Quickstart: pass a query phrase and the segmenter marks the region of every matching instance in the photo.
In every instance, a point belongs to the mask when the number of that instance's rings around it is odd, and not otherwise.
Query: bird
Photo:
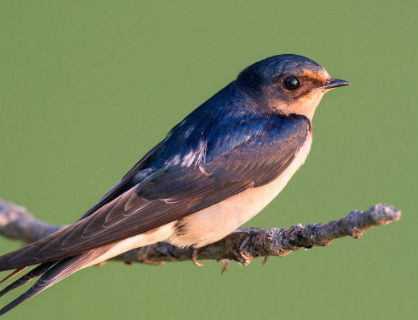
[[[257,214],[278,195],[308,156],[312,141],[312,121],[314,113],[324,94],[334,88],[351,85],[346,81],[332,77],[322,66],[303,56],[292,54],[283,54],[266,58],[251,65],[238,74],[237,78],[193,111],[171,130],[166,137],[137,162],[128,173],[106,193],[76,222],[40,240],[0,257],[0,271],[16,270],[4,280],[11,278],[30,266],[36,266],[0,292],[1,296],[35,278],[40,278],[28,290],[0,310],[1,316],[26,300],[36,295],[77,271],[90,266],[96,265],[128,250],[166,240],[174,246],[199,248],[220,240]]]

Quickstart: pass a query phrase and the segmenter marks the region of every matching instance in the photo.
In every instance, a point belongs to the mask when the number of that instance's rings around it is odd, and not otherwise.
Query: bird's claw
[[[199,267],[203,267],[205,265],[203,264],[202,264],[197,261],[198,255],[198,249],[194,249],[192,255],[192,262],[193,262],[195,266]]]
[[[239,252],[241,257],[243,260],[244,261],[240,261],[244,266],[248,266],[253,258],[252,256],[246,254],[245,251],[245,247],[248,242],[250,238],[250,236],[247,236],[243,241],[240,246]]]
[[[223,259],[222,261],[221,259],[222,265],[222,269],[221,274],[224,274],[228,269],[230,264],[230,260],[228,259]]]
[[[263,262],[260,264],[260,267],[264,266],[267,262],[269,258],[269,255],[266,255],[264,258]]]

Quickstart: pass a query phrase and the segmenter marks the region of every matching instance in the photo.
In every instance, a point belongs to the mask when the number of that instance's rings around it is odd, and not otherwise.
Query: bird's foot
[[[241,257],[240,261],[244,266],[248,266],[253,258],[252,256],[248,255],[245,251],[245,247],[251,237],[249,236],[247,236],[241,244],[240,246],[239,253]]]
[[[230,260],[228,259],[223,259],[222,261],[221,259],[222,265],[222,269],[221,274],[224,274],[228,269],[230,264]]]
[[[197,261],[198,257],[198,249],[193,249],[192,258],[192,262],[193,262],[195,266],[202,267],[205,265],[203,264],[202,264]]]
[[[264,266],[267,262],[269,258],[269,255],[266,255],[264,258],[263,262],[260,264],[260,267]]]

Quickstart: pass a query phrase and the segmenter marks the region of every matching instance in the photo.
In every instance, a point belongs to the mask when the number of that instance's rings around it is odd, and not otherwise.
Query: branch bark
[[[168,262],[186,261],[191,259],[196,265],[200,265],[195,259],[224,261],[224,272],[226,269],[229,261],[233,260],[248,265],[253,258],[264,257],[263,265],[269,256],[285,256],[300,248],[312,248],[318,246],[326,246],[336,239],[348,236],[359,239],[365,231],[376,226],[385,225],[400,219],[401,211],[390,205],[382,204],[376,204],[366,211],[354,210],[345,217],[328,223],[312,224],[305,226],[298,224],[287,229],[275,228],[266,230],[257,228],[239,228],[225,238],[217,242],[196,250],[192,248],[179,248],[163,242],[131,250],[112,259],[129,263],[138,263],[158,265]],[[33,242],[57,231],[65,226],[52,225],[36,219],[22,207],[0,200],[0,234],[6,237],[23,241],[24,244]]]

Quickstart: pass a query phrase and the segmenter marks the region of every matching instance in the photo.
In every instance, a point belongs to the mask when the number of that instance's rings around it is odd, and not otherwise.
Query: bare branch
[[[111,260],[120,260],[130,264],[134,262],[146,264],[157,265],[167,262],[187,261],[194,261],[196,265],[200,265],[195,259],[223,261],[225,271],[228,266],[228,260],[234,260],[247,265],[253,258],[264,257],[263,265],[269,256],[284,256],[300,248],[311,248],[317,246],[327,246],[333,239],[349,236],[359,239],[364,232],[373,227],[388,224],[401,218],[401,211],[389,205],[377,204],[364,212],[357,210],[350,212],[346,217],[323,224],[310,224],[306,226],[298,224],[287,229],[273,228],[268,230],[253,228],[240,228],[223,239],[217,242],[196,250],[192,248],[179,248],[163,242],[131,250]],[[64,227],[51,225],[36,219],[22,207],[0,200],[0,234],[9,238],[21,240],[27,244],[42,238]]]

